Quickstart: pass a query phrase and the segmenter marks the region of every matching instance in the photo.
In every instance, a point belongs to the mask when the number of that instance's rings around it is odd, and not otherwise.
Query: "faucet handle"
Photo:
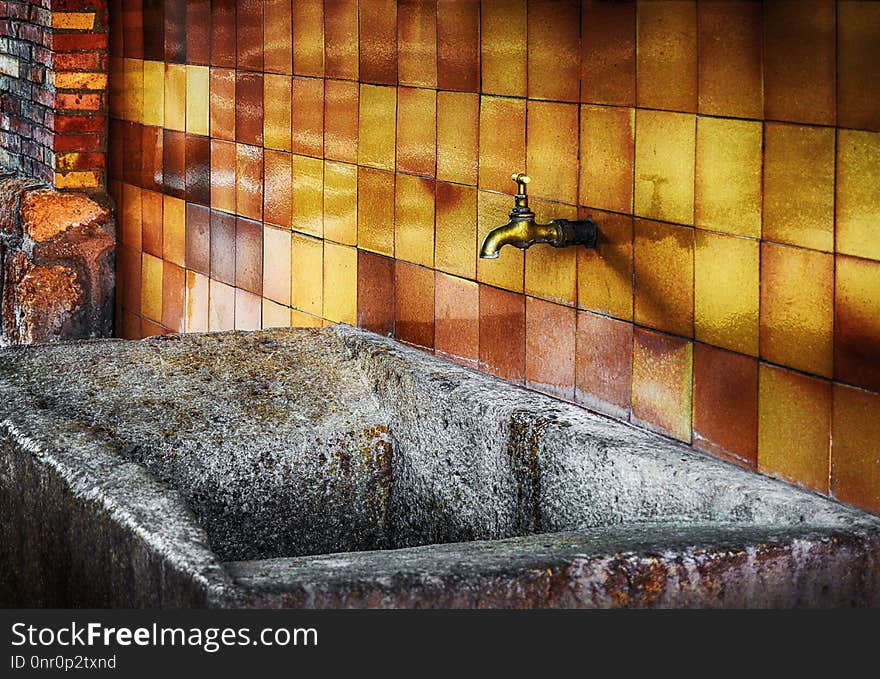
[[[527,195],[527,190],[526,185],[532,180],[528,176],[523,173],[515,173],[510,176],[512,180],[517,183],[517,194],[523,196]]]

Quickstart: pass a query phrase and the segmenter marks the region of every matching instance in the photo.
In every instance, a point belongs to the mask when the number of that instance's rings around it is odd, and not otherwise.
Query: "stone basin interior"
[[[241,561],[483,540],[629,524],[729,524],[776,527],[833,524],[839,520],[838,505],[707,457],[659,437],[524,390],[364,332],[341,326],[326,329],[161,337],[145,342],[116,342],[108,361],[108,341],[39,348],[0,365],[0,377],[15,381],[39,408],[89,427],[89,434],[142,466],[181,495],[208,536],[211,548],[222,561]]]

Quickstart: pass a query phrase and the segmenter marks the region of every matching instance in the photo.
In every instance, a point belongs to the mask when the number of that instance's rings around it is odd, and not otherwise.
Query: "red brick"
[[[60,52],[99,50],[106,49],[108,44],[108,37],[106,33],[55,33],[52,37],[51,45],[54,50]]]

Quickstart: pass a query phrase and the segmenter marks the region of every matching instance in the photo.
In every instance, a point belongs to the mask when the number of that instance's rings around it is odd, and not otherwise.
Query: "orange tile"
[[[262,302],[262,323],[261,327],[264,329],[290,327],[291,309],[276,303],[263,297]]]
[[[634,155],[635,109],[600,106],[582,106],[580,120],[580,163],[579,204],[620,212],[631,212],[633,203]]]
[[[153,191],[141,190],[141,247],[145,252],[161,258],[162,254],[163,203],[163,194]]]
[[[635,190],[634,197],[635,214],[642,216],[685,224],[692,224],[694,211],[694,165],[696,134],[695,116],[661,111],[636,110]]]
[[[324,194],[323,201],[324,237],[342,244],[353,245],[357,244],[357,166],[348,164],[329,161],[324,162]]]
[[[145,319],[141,319],[141,331],[140,338],[143,339],[154,336],[162,335],[167,333],[167,330],[160,325],[152,322],[144,318]]]
[[[257,295],[242,289],[235,289],[235,329],[247,331],[259,330],[262,326],[261,312],[262,310],[262,299]]]
[[[326,158],[353,163],[358,162],[358,142],[359,88],[358,83],[334,80],[326,80],[325,85],[325,124],[324,151]]]
[[[534,298],[526,297],[526,383],[528,387],[555,397],[570,400],[574,398],[575,363],[576,310]]]
[[[263,235],[263,272],[262,295],[282,305],[290,305],[291,275],[291,236],[289,231],[266,226]]]
[[[211,279],[209,287],[209,331],[214,332],[234,329],[235,325],[234,319],[235,311],[235,288]]]
[[[481,4],[481,57],[482,91],[486,93],[526,97],[527,69],[527,0],[494,0],[490,2]]]
[[[476,278],[476,258],[477,190],[471,187],[437,181],[436,194],[435,266],[442,271],[471,279]]]
[[[186,291],[185,280],[185,269],[165,260],[163,267],[162,294],[162,326],[173,332],[183,332],[185,321],[185,295]]]
[[[699,87],[699,111],[704,114],[752,118],[763,118],[762,55],[762,4],[748,0],[712,0],[698,3]]]
[[[761,234],[762,212],[762,196],[761,192],[763,132],[761,122],[703,117],[699,117],[697,124],[695,201],[695,224],[702,227],[734,234],[758,238]]]
[[[599,233],[595,249],[578,248],[577,253],[578,258],[577,269],[578,282],[577,307],[611,315],[622,319],[631,320],[633,316],[633,220],[630,216],[592,211],[592,216],[598,225]],[[591,212],[581,210],[578,218],[584,218]]]
[[[324,75],[324,15],[323,0],[298,0],[292,4],[292,36],[293,70],[295,74],[300,75],[320,77]]]
[[[359,167],[357,183],[357,231],[358,247],[393,257],[394,239],[394,208],[395,174]]]
[[[293,234],[290,247],[290,263],[288,279],[290,294],[291,305],[295,308],[313,315],[321,315],[323,310],[323,259],[324,245],[321,240]]]
[[[358,254],[357,283],[357,326],[390,337],[394,332],[394,259],[359,250]]]
[[[695,338],[700,341],[757,357],[759,349],[759,241],[696,230],[694,274],[694,316]]]
[[[475,186],[478,180],[480,98],[478,94],[465,92],[441,92],[437,92],[437,179]]]
[[[634,256],[635,285],[634,312],[636,322],[685,337],[693,337],[694,290],[693,281],[694,263],[694,229],[637,219],[635,223]]]
[[[835,45],[835,0],[778,0],[764,6],[764,114],[766,119],[833,125],[835,121],[836,60]]]
[[[165,109],[164,114],[165,128],[184,132],[186,123],[186,65],[174,64],[165,64],[165,86],[164,99]]]
[[[633,339],[633,325],[587,312],[577,312],[575,401],[588,408],[622,419],[628,419],[631,403]]]
[[[358,164],[390,170],[395,168],[395,145],[397,93],[396,88],[362,84],[360,89],[358,148]]]
[[[480,87],[480,0],[437,0],[437,72],[438,84],[441,89],[469,92],[478,92]]]
[[[835,384],[833,388],[833,409],[831,471],[831,483],[833,496],[842,501],[875,513],[880,513],[880,449],[876,446],[880,438],[880,395],[846,386]]]
[[[437,149],[436,144],[437,134],[436,125],[437,115],[436,94],[434,90],[410,88],[399,88],[398,93],[397,128],[397,171],[429,177],[435,176]]]
[[[236,71],[236,93],[235,116],[236,142],[252,145],[263,146],[263,132],[265,111],[264,106],[264,74],[244,71]]]
[[[573,205],[577,202],[578,180],[578,105],[536,101],[530,101],[528,105],[527,146],[527,171],[532,180],[529,190],[532,195]]]
[[[832,255],[763,242],[761,254],[760,354],[763,359],[779,364],[830,378],[832,370],[832,337],[834,281],[834,261]]]
[[[880,261],[880,229],[878,225],[880,221],[880,133],[840,129],[838,133],[837,162],[837,221],[836,244],[838,252]]]
[[[569,306],[575,306],[577,290],[577,251],[584,248],[567,247],[558,249],[546,244],[537,244],[525,251],[524,289],[526,294]],[[533,199],[530,203],[539,223],[545,223],[552,219],[560,218],[573,220],[577,218],[577,208]]]
[[[237,155],[235,143],[211,139],[211,208],[232,213],[236,212],[236,179]]]
[[[324,245],[324,296],[322,316],[330,321],[346,323],[350,325],[355,325],[357,318],[357,274],[358,260],[356,248],[338,245],[327,241]]]
[[[291,162],[292,208],[291,225],[294,230],[318,237],[323,236],[323,160],[306,156],[294,155]]]
[[[292,151],[297,154],[318,157],[322,157],[324,148],[324,81],[320,79],[295,77],[292,81]]]
[[[579,101],[580,53],[580,0],[529,0],[528,5],[527,49],[528,69],[528,98],[575,102]]]
[[[831,423],[831,383],[765,364],[760,364],[759,380],[758,470],[763,473],[778,477],[815,491],[828,494]]]
[[[163,203],[162,258],[176,264],[181,267],[185,266],[186,248],[186,204],[183,200],[165,195]]]
[[[522,293],[524,282],[524,253],[512,246],[506,246],[501,249],[498,259],[477,259],[477,278],[480,282]],[[508,214],[513,204],[512,198],[507,195],[478,191],[477,247],[491,230],[508,222]]]
[[[401,0],[398,4],[397,14],[398,24],[398,80],[400,84],[433,88],[437,86],[437,0]]]
[[[430,267],[434,267],[434,219],[435,197],[434,181],[401,174],[396,177],[395,188],[394,247],[395,258]]]
[[[275,75],[267,73],[264,77],[264,126],[263,135],[265,148],[287,151],[291,151],[291,77],[284,75]]]
[[[160,323],[162,316],[162,306],[163,296],[162,292],[163,276],[163,260],[143,252],[141,271],[141,291],[140,310],[143,316]]]
[[[479,160],[479,184],[480,188],[512,194],[516,193],[516,184],[511,181],[511,174],[524,170],[526,163],[526,108],[524,100],[482,96],[480,109]]]
[[[210,68],[210,132],[212,137],[233,141],[235,137],[235,69]]]
[[[358,79],[358,0],[336,0],[325,4],[324,11],[324,28],[325,38],[324,45],[325,75],[329,78],[341,78],[354,80]]]
[[[186,309],[185,332],[207,332],[209,315],[209,278],[197,272],[186,270]]]
[[[758,395],[758,363],[755,359],[697,343],[694,346],[693,426],[693,445],[699,449],[749,468],[755,469],[757,463]]]
[[[359,79],[363,82],[389,84],[397,84],[397,0],[360,0],[359,5]]]
[[[121,327],[117,326],[117,331],[122,339],[129,339],[136,340],[141,339],[141,318],[126,310],[124,310],[120,318],[117,318],[117,323],[121,324]]]
[[[634,331],[632,386],[632,422],[687,442],[691,441],[693,350],[691,342],[685,340],[636,327]]]
[[[581,14],[581,101],[590,103],[632,106],[635,102],[636,2],[623,2],[609,3],[604,0],[583,0]]]
[[[292,71],[292,22],[291,3],[287,0],[267,0],[264,4],[264,67],[266,72],[290,75]]]
[[[122,186],[121,226],[120,240],[122,243],[138,250],[142,249],[142,189],[124,182]]]
[[[880,316],[877,312],[877,302],[880,297],[880,262],[837,256],[836,263],[834,362],[835,378],[875,390],[880,390]]]
[[[767,123],[765,129],[764,167],[763,239],[826,251],[832,251],[834,243],[835,132],[833,128]]]
[[[395,338],[403,342],[430,348],[434,348],[434,271],[399,261],[395,261]]]
[[[267,150],[264,154],[264,220],[268,223],[283,227],[290,228],[291,224],[291,203],[292,199],[291,182],[291,155],[283,152]]]
[[[435,348],[438,354],[469,366],[476,367],[479,357],[479,287],[477,283],[438,272],[435,278]]]
[[[637,88],[638,106],[688,112],[697,111],[697,19],[696,2],[688,0],[670,0],[663,2],[639,2],[637,20]]]
[[[513,382],[522,383],[525,376],[525,299],[523,295],[500,290],[486,285],[479,285],[479,356],[480,368],[496,376]]]
[[[258,295],[262,295],[262,286],[263,246],[262,242],[263,228],[259,222],[241,218],[237,218],[235,228],[235,284],[237,288],[243,289]]]
[[[845,0],[837,3],[837,104],[838,124],[844,127],[880,131],[880,103],[876,94],[880,89],[880,52],[877,48],[877,37],[880,33],[880,5],[875,2]]]
[[[236,182],[235,209],[236,213],[252,219],[258,220],[262,219],[262,210],[263,196],[262,192],[263,180],[263,150],[259,147],[242,144],[236,144]]]

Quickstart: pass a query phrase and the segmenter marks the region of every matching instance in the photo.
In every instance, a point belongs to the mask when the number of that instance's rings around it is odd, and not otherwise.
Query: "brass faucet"
[[[573,245],[582,245],[588,248],[595,248],[598,230],[594,221],[589,217],[585,220],[555,219],[546,224],[540,224],[535,221],[535,215],[529,207],[526,185],[531,181],[524,173],[512,174],[512,180],[517,183],[517,193],[515,197],[515,205],[509,214],[510,222],[491,231],[484,239],[478,257],[485,259],[498,258],[500,249],[505,245],[512,245],[523,250],[536,243],[547,243],[557,248]]]

